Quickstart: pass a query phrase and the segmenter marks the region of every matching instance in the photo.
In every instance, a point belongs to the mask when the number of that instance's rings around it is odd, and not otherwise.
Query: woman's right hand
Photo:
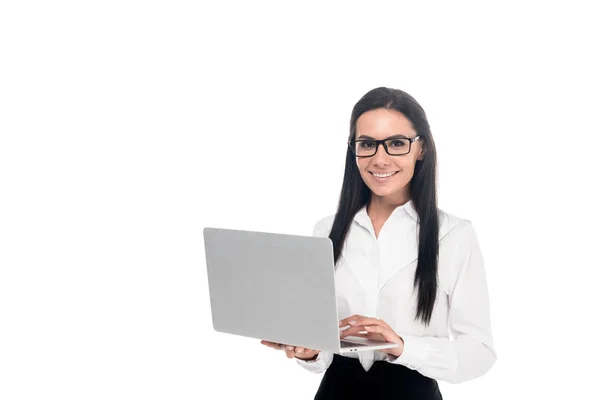
[[[296,358],[304,360],[311,360],[317,357],[320,352],[319,350],[314,350],[296,346],[286,345],[279,343],[262,340],[260,343],[267,346],[279,350],[284,350],[288,358]]]

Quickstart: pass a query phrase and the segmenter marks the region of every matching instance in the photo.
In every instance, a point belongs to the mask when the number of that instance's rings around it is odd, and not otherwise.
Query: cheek
[[[369,179],[369,174],[367,171],[369,164],[368,160],[363,160],[359,159],[357,162],[359,173],[362,179],[365,183],[368,183]]]
[[[403,158],[401,159],[400,159],[395,163],[397,167],[401,170],[402,170],[402,173],[408,173],[414,170],[414,165],[415,161],[412,159],[407,158]]]
[[[402,180],[409,181],[411,180],[414,175],[414,168],[415,166],[414,161],[410,160],[405,160],[407,161],[400,162],[395,165],[401,170],[402,178]]]

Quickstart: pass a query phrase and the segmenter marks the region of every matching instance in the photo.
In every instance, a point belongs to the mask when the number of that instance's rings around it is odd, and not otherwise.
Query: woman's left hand
[[[379,351],[387,353],[397,357],[402,354],[404,347],[404,341],[385,321],[378,319],[365,317],[360,315],[353,315],[340,321],[339,327],[342,328],[346,326],[350,327],[340,332],[340,339],[349,336],[355,336],[373,340],[400,344],[398,347],[386,349],[379,349]],[[360,333],[365,331],[367,333]]]

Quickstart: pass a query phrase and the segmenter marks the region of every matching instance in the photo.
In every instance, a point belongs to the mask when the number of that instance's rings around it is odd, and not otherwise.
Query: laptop
[[[340,330],[334,276],[333,246],[330,238],[206,227],[203,231],[213,327],[215,331],[339,354],[397,347],[397,344],[350,336],[340,340],[339,335]]]

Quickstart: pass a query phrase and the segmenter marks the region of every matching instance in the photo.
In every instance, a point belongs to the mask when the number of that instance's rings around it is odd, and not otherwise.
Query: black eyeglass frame
[[[377,153],[380,144],[382,144],[387,154],[391,156],[402,156],[410,153],[412,147],[412,143],[419,139],[422,136],[418,135],[412,138],[400,137],[394,138],[390,138],[379,140],[372,139],[352,140],[349,141],[348,144],[352,153],[355,157],[364,158],[373,157]],[[409,147],[407,153],[397,154],[390,154],[387,146],[385,142],[389,140],[409,140]],[[355,147],[357,142],[373,142],[376,144],[375,151],[372,155],[362,156],[357,155],[355,151]]]

